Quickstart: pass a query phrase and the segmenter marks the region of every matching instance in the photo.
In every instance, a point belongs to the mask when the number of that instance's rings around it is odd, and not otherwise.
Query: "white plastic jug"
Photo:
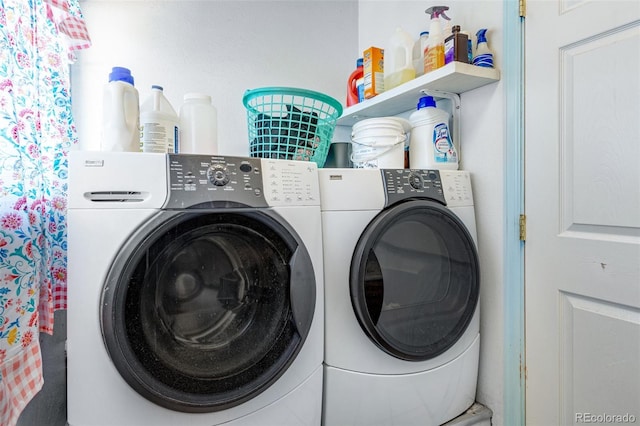
[[[134,79],[129,69],[122,67],[113,67],[109,77],[109,83],[105,84],[103,91],[103,113],[101,137],[101,151],[119,151],[140,152],[139,133],[139,97],[138,92],[134,85]]]
[[[199,93],[188,93],[184,95],[184,102],[180,109],[179,117],[180,119],[180,139],[178,152],[182,153],[199,154],[218,154],[217,121],[217,109],[212,105],[211,96]]]
[[[140,109],[140,122],[141,126],[140,137],[140,142],[143,152],[147,152],[172,153],[176,152],[179,141],[179,119],[174,109],[164,95],[162,86],[153,85],[151,93],[142,105]]]
[[[435,100],[430,95],[420,98],[416,110],[408,117],[412,127],[409,148],[409,166],[413,169],[435,169],[458,170],[458,156],[457,151],[453,143],[449,129],[449,115],[446,111],[436,108]]]
[[[414,41],[411,35],[402,29],[398,27],[384,50],[384,87],[386,92],[391,89],[415,78],[416,74],[413,65],[413,51]]]

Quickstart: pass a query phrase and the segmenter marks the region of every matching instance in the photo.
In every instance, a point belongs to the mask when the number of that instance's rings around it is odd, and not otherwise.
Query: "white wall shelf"
[[[351,126],[358,121],[368,118],[397,115],[415,108],[418,100],[422,94],[421,90],[432,90],[459,94],[500,80],[500,73],[498,69],[480,67],[459,62],[451,62],[443,67],[428,73],[365,101],[347,108],[337,122],[337,126]]]

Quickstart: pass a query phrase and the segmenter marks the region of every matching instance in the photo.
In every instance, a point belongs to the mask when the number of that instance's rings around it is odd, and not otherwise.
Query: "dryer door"
[[[427,200],[411,200],[384,210],[368,225],[357,243],[352,260],[350,276],[350,289],[353,308],[361,326],[371,340],[384,351],[397,358],[412,361],[424,361],[435,357],[446,351],[462,336],[472,319],[478,302],[480,274],[477,253],[472,237],[461,221],[445,207]]]
[[[294,231],[273,214],[263,211],[224,211],[161,212],[134,235],[116,256],[105,282],[101,308],[101,326],[106,347],[115,366],[132,388],[154,403],[173,410],[188,412],[211,412],[233,407],[258,395],[280,377],[298,354],[310,328],[315,305],[315,276],[309,254]]]

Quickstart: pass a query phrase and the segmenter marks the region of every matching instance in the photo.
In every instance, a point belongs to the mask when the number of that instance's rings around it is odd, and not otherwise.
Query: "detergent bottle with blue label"
[[[424,96],[419,99],[416,110],[410,115],[409,120],[411,124],[411,133],[409,147],[409,168],[414,169],[458,170],[458,156],[457,151],[453,143],[449,129],[449,113],[436,107],[436,102],[432,96]]]

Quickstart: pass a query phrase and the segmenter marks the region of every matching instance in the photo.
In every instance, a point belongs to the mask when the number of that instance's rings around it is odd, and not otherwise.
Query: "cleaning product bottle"
[[[415,70],[413,67],[413,62],[412,57],[414,41],[411,35],[402,29],[398,27],[390,39],[388,45],[384,49],[384,84],[385,92],[415,78]]]
[[[468,59],[467,63],[472,64],[473,62],[473,43],[472,38],[469,33],[470,32],[464,31],[460,31],[460,33],[465,35],[467,38],[467,49]]]
[[[412,169],[441,169],[454,170],[458,169],[458,156],[449,131],[449,115],[446,111],[436,108],[436,102],[432,96],[424,96],[419,99],[416,110],[410,115],[409,120],[412,126],[409,147],[409,164]]]
[[[364,91],[364,75],[362,76],[356,80],[356,85],[358,96],[358,103],[362,102],[365,100]]]
[[[179,117],[180,119],[180,128],[179,153],[200,154],[218,154],[217,121],[217,109],[212,105],[211,96],[200,93],[188,93],[184,95],[184,102],[180,109]]]
[[[357,104],[359,102],[358,87],[358,80],[363,78],[364,69],[363,68],[363,58],[358,58],[356,62],[356,68],[349,77],[347,87],[347,94],[346,103],[347,107]]]
[[[109,81],[103,88],[103,112],[101,138],[101,151],[123,151],[136,152],[140,151],[139,138],[139,95],[137,90],[134,86],[134,79],[129,69],[122,67],[113,67],[109,77]]]
[[[413,51],[413,65],[416,73],[416,77],[424,74],[424,51],[428,43],[429,31],[422,31],[419,36],[419,38],[415,41]]]
[[[450,8],[447,6],[432,6],[424,12],[430,14],[431,18],[430,23],[429,37],[427,46],[424,52],[424,74],[444,66],[444,41],[442,27],[440,20],[441,15],[447,19],[449,18],[443,13]]]
[[[473,65],[492,68],[494,66],[493,57],[493,53],[488,46],[486,37],[486,33],[487,29],[480,29],[477,33],[477,38],[476,53],[473,59]]]
[[[179,121],[178,116],[169,102],[164,95],[162,86],[153,85],[150,94],[140,108],[140,121],[141,125],[140,136],[140,143],[143,152],[155,152],[174,153],[177,149],[179,138]]]
[[[459,25],[453,25],[451,33],[444,41],[445,53],[445,64],[455,61],[466,63],[469,63],[468,50],[468,36],[462,33]]]

